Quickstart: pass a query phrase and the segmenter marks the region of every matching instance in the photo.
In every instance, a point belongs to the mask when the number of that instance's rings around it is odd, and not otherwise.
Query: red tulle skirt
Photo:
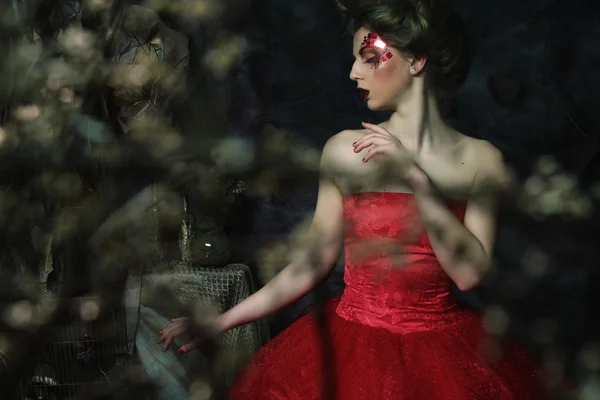
[[[420,399],[435,400],[510,400],[545,399],[536,362],[520,347],[514,343],[506,343],[492,351],[477,310],[466,309],[459,320],[438,329],[399,334],[344,319],[335,312],[339,299],[326,304],[327,335],[330,339],[329,353],[332,358],[327,371],[335,390],[335,400],[386,400],[397,399],[416,400]],[[230,387],[228,394],[230,400],[319,400],[323,398],[324,388],[323,347],[314,313],[300,319],[262,348]]]

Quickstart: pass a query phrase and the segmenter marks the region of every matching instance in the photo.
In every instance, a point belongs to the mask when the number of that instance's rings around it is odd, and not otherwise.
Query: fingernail
[[[357,142],[355,141],[353,144],[353,146],[356,145]]]
[[[185,353],[186,352],[182,349],[179,349],[178,352],[179,355],[184,355]]]
[[[365,162],[365,158],[363,158],[362,161]]]

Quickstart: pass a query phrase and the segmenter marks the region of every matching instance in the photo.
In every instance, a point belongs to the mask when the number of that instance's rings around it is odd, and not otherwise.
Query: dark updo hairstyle
[[[336,0],[348,21],[352,33],[363,27],[380,35],[385,42],[410,56],[427,57],[426,71],[427,77],[426,83],[428,88],[432,90],[438,99],[452,95],[467,77],[471,59],[470,43],[463,23],[445,0]]]

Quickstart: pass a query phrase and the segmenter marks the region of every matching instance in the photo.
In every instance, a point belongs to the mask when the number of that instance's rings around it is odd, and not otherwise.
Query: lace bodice
[[[345,290],[337,310],[338,314],[347,319],[397,332],[407,332],[434,329],[448,324],[455,320],[459,311],[451,294],[452,282],[437,260],[425,230],[414,195],[407,193],[378,192],[352,194],[344,196],[345,244]],[[460,220],[464,220],[465,202],[448,201],[448,205]]]

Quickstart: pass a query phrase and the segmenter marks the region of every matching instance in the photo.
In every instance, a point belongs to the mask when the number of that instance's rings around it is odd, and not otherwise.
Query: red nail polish
[[[182,349],[179,349],[178,352],[179,355],[184,355],[185,353],[186,352]]]

